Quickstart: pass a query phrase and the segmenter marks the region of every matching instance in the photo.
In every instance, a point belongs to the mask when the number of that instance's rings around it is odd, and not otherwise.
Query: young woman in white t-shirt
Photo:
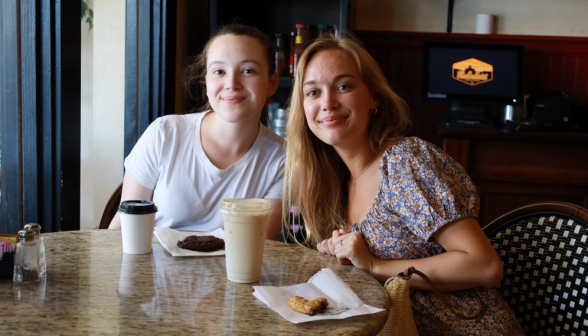
[[[210,231],[223,226],[219,205],[223,198],[267,198],[273,206],[266,232],[266,238],[275,239],[281,228],[281,200],[285,153],[285,141],[261,123],[267,121],[267,109],[265,105],[277,89],[278,75],[272,71],[270,64],[271,39],[255,28],[234,23],[220,28],[205,46],[203,51],[187,69],[187,87],[202,83],[208,102],[200,113],[165,116],[154,121],[141,137],[125,161],[125,173],[121,200],[139,199],[153,200],[158,207],[155,226],[198,231]],[[108,228],[115,229],[121,227],[118,212]]]

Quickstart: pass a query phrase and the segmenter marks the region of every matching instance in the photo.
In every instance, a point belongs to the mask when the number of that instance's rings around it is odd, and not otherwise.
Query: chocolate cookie
[[[195,235],[191,236],[187,236],[184,240],[178,241],[177,245],[178,247],[190,250],[204,252],[208,252],[217,250],[224,249],[225,244],[223,239],[220,239],[213,236],[198,236]]]

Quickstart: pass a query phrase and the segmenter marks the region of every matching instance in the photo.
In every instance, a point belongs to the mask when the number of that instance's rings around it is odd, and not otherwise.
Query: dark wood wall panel
[[[577,86],[578,94],[583,95],[584,97],[588,96],[588,62],[585,58],[583,59],[579,57],[576,60],[576,69],[577,69],[576,73],[575,82]]]
[[[486,43],[520,45],[525,47],[526,66],[525,87],[526,93],[536,93],[552,91],[564,91],[569,94],[573,105],[588,105],[588,38],[580,37],[534,36],[457,34],[366,31],[355,31],[356,34],[379,64],[391,85],[408,103],[411,110],[412,133],[441,147],[443,141],[437,134],[434,122],[446,113],[449,104],[425,102],[421,101],[422,57],[422,46],[424,41],[437,41],[475,43]]]
[[[472,141],[470,146],[469,173],[472,178],[481,178],[506,181],[516,181],[539,182],[553,184],[588,185],[588,169],[577,169],[588,162],[588,151],[583,144],[567,144],[563,147],[561,144],[547,143],[540,144],[529,142],[497,141],[486,140],[488,141]]]
[[[499,216],[517,208],[525,205],[537,202],[554,201],[561,201],[579,205],[584,207],[588,207],[588,186],[584,185],[557,185],[553,184],[545,185],[534,183],[528,183],[508,181],[484,180],[478,179],[475,181],[480,197],[481,207],[478,220],[484,226]]]
[[[465,168],[478,190],[481,202],[479,222],[483,225],[507,212],[528,204],[541,201],[559,201],[573,203],[584,207],[588,207],[588,149],[588,133],[562,132],[507,132],[499,130],[452,129],[438,128],[443,138],[443,149]]]

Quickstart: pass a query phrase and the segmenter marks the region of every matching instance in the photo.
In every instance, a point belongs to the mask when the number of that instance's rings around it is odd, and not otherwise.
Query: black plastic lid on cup
[[[154,213],[158,211],[157,206],[155,206],[154,202],[150,201],[142,200],[126,200],[121,203],[118,208],[118,212],[129,214],[147,214]]]

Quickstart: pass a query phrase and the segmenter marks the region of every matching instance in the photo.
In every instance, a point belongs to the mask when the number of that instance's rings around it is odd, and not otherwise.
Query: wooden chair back
[[[99,229],[108,229],[110,223],[116,214],[119,205],[121,201],[122,189],[123,184],[121,182],[110,197],[104,209],[100,222]]]

